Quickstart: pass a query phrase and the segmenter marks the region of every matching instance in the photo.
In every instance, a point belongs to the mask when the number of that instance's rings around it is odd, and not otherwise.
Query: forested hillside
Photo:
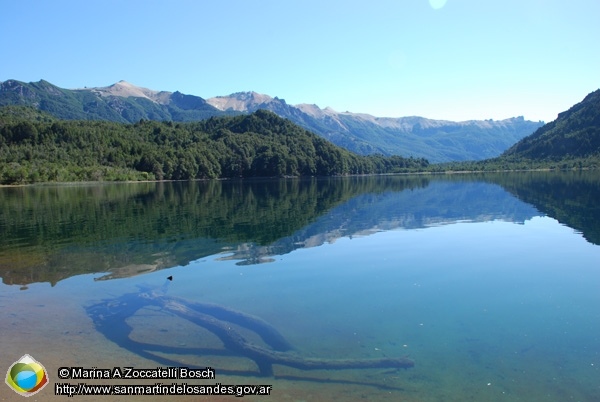
[[[591,156],[600,156],[600,89],[586,96],[583,101],[575,105],[568,110],[560,114],[556,120],[543,126],[534,133],[520,141],[505,152],[502,156],[516,158],[527,158],[540,160],[559,161],[565,159],[585,158]]]
[[[423,159],[403,158],[398,156],[386,157],[379,155],[359,156],[333,144],[268,111],[260,110],[252,114],[234,117],[215,117],[195,123],[178,123],[141,120],[133,125],[102,121],[63,121],[29,107],[0,107],[0,184],[47,182],[114,180],[179,180],[244,177],[319,176],[400,172],[426,168],[429,163]]]
[[[198,96],[138,87],[124,81],[105,87],[64,89],[43,80],[27,83],[15,80],[0,81],[0,106],[31,106],[64,120],[104,120],[125,123],[135,123],[141,120],[184,122],[199,121],[215,116],[247,114],[262,109],[268,110],[333,143],[361,155],[378,154],[420,158],[425,158],[432,162],[468,160],[479,160],[498,156],[516,142],[539,128],[544,123],[529,121],[520,116],[497,121],[491,120],[478,120],[458,122],[429,119],[417,116],[396,118],[378,117],[362,113],[337,112],[330,108],[321,109],[316,105],[305,104],[289,105],[282,99],[252,92],[243,92],[207,99]]]

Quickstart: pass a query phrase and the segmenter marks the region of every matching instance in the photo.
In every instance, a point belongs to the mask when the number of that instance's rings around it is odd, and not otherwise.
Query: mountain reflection
[[[588,173],[579,175],[543,174],[518,174],[427,176],[388,176],[250,181],[173,182],[37,186],[0,189],[0,274],[5,284],[52,283],[77,274],[107,272],[101,279],[132,276],[179,265],[224,252],[222,259],[239,260],[237,264],[254,264],[271,261],[273,256],[284,254],[299,248],[314,247],[343,237],[368,235],[377,231],[424,228],[458,222],[478,222],[497,220],[521,223],[543,213],[583,232],[587,240],[598,244],[598,210],[593,201],[598,199],[598,174]]]
[[[516,199],[499,186],[478,181],[471,181],[456,177],[451,178],[445,177],[429,181],[427,186],[398,189],[381,188],[376,192],[363,193],[332,209],[327,213],[289,236],[284,237],[266,246],[244,243],[232,250],[232,254],[222,259],[241,260],[238,264],[243,265],[269,261],[268,256],[281,255],[299,248],[313,247],[332,242],[341,237],[364,236],[381,231],[400,229],[417,229],[461,222],[479,222],[498,220],[521,223],[539,214],[535,208]],[[378,178],[368,178],[373,181]]]

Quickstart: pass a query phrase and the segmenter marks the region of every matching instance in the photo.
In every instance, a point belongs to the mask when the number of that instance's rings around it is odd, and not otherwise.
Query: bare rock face
[[[24,85],[20,82],[15,80],[8,80],[0,83],[0,92],[6,92],[13,93],[17,96],[25,98],[34,99],[38,98],[37,94],[28,87]]]
[[[127,98],[131,97],[138,98],[144,98],[159,104],[167,104],[170,102],[171,92],[163,91],[158,91],[136,86],[129,83],[123,80],[122,80],[117,83],[106,87],[100,87],[85,89],[79,89],[79,91],[90,91],[93,93],[103,97],[114,96]]]
[[[251,92],[240,92],[225,96],[220,96],[207,99],[207,102],[216,108],[223,111],[230,110],[244,112],[253,112],[261,105],[266,105],[275,99],[269,96],[250,91]]]

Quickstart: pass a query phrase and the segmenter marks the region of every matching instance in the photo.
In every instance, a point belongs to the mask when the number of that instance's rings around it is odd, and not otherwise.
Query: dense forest
[[[427,168],[429,164],[425,159],[404,158],[397,156],[386,157],[379,155],[359,156],[299,127],[269,111],[259,110],[252,114],[232,117],[214,117],[198,122],[180,123],[141,120],[133,124],[127,124],[103,121],[73,121],[57,120],[50,115],[30,107],[0,107],[0,184],[52,182],[118,180],[190,180],[195,179],[341,175],[408,172]]]

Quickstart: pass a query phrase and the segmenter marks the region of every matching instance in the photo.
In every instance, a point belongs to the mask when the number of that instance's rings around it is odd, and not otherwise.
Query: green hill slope
[[[240,113],[225,112],[218,110],[199,97],[183,94],[179,92],[172,93],[152,91],[163,95],[158,102],[143,96],[117,96],[108,91],[95,91],[91,89],[71,90],[60,88],[44,80],[30,83],[26,83],[15,80],[8,80],[0,84],[0,106],[31,106],[49,113],[55,117],[66,120],[104,120],[125,123],[132,123],[143,119],[160,121],[169,120],[181,122],[198,121],[214,116],[235,115]],[[107,88],[122,86],[122,82]]]
[[[233,117],[215,117],[196,123],[178,123],[141,120],[134,124],[126,124],[104,121],[58,120],[31,107],[0,107],[0,184],[56,181],[139,180],[180,180],[218,178],[291,176],[319,176],[397,172],[426,167],[428,162],[422,159],[356,155],[268,111],[260,110],[252,114]]]
[[[511,159],[523,158],[537,160],[560,161],[600,156],[600,89],[587,95],[583,101],[575,105],[568,110],[560,114],[556,120],[543,126],[531,135],[523,139],[507,150],[502,156]]]

